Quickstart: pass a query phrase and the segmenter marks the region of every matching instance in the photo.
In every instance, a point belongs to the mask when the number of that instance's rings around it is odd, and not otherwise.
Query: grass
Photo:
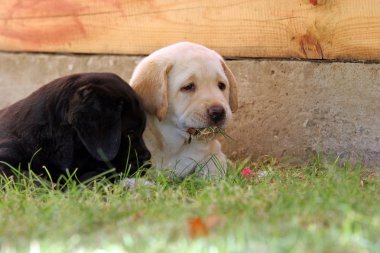
[[[378,176],[360,167],[353,167],[348,164],[338,166],[336,162],[325,163],[318,159],[313,163],[306,166],[298,167],[281,164],[274,159],[266,159],[256,163],[245,161],[232,166],[226,178],[217,182],[191,177],[181,182],[162,175],[148,175],[155,184],[148,186],[138,184],[134,190],[128,191],[120,184],[111,184],[104,181],[97,182],[88,188],[71,182],[64,191],[54,189],[50,184],[35,185],[30,178],[22,179],[16,182],[1,178],[0,205],[0,252],[166,252],[351,252],[380,252],[380,181]],[[241,178],[241,168],[249,166],[255,173],[252,180]]]

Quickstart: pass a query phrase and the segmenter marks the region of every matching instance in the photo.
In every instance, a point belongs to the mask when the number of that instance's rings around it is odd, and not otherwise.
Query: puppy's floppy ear
[[[168,74],[172,67],[172,64],[159,64],[152,60],[147,60],[149,61],[142,62],[135,71],[130,81],[131,85],[136,92],[142,99],[142,101],[144,108],[148,113],[156,115],[159,120],[163,120],[166,116],[168,108]]]
[[[92,89],[79,89],[73,98],[68,115],[68,121],[72,126],[76,132],[80,140],[92,157],[100,161],[110,161],[114,159],[118,152],[120,147],[121,139],[122,119],[121,121],[122,104],[115,108],[104,108],[100,100],[91,90]]]
[[[221,63],[223,67],[223,69],[229,82],[230,87],[229,96],[229,104],[232,112],[235,112],[238,108],[238,103],[237,84],[235,78],[231,71],[228,67],[224,60],[221,60]]]

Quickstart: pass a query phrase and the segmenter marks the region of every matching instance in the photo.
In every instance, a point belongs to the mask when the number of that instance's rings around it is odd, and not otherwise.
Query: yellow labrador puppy
[[[225,128],[231,119],[232,113],[238,108],[236,80],[221,56],[216,52],[198,44],[187,42],[180,42],[155,51],[139,63],[134,72],[130,81],[131,85],[140,96],[147,115],[147,126],[143,136],[145,142],[152,155],[153,166],[160,169],[174,169],[175,174],[180,177],[185,177],[190,174],[196,173],[201,176],[223,176],[227,167],[227,160],[221,149],[221,144],[214,138],[203,138],[194,134],[205,128],[214,127]]]

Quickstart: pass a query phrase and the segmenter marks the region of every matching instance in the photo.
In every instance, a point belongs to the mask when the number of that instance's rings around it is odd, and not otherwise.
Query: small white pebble
[[[261,170],[256,173],[258,174],[256,174],[258,178],[260,178],[264,177],[268,175],[268,172],[266,171]]]
[[[149,181],[144,179],[140,179],[136,180],[136,178],[127,178],[121,181],[121,185],[128,190],[134,190],[137,185],[148,186],[152,186],[153,184],[153,183]]]

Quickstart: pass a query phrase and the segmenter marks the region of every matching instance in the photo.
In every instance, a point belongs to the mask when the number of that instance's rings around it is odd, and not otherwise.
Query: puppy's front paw
[[[217,157],[213,156],[208,160],[208,162],[201,165],[202,166],[198,165],[195,171],[196,176],[200,177],[201,178],[216,179],[216,180],[224,178],[226,174],[227,170],[227,164],[225,159],[218,159]]]

